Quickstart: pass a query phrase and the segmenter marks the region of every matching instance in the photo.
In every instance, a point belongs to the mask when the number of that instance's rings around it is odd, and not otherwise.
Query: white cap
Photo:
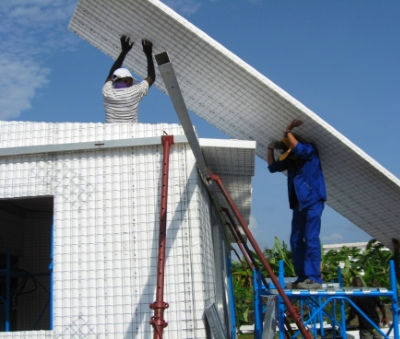
[[[133,78],[129,70],[125,68],[117,68],[113,73],[112,77],[112,81],[116,81],[116,80],[124,78],[129,77],[133,79]]]

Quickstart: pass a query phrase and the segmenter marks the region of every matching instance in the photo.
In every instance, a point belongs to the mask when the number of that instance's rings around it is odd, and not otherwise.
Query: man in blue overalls
[[[298,277],[296,281],[286,288],[309,289],[320,289],[322,281],[320,271],[321,259],[321,248],[319,236],[321,224],[321,217],[326,199],[326,189],[319,156],[316,148],[313,144],[300,141],[298,137],[292,132],[293,128],[300,126],[303,122],[299,120],[293,120],[286,129],[285,136],[280,143],[269,143],[267,158],[269,171],[273,173],[287,170],[289,202],[290,207],[293,211],[291,236],[290,241],[295,271]],[[280,149],[284,151],[277,161],[274,156],[274,149]]]

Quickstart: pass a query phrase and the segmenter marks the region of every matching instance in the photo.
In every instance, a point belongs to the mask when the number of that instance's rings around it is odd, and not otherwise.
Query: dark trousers
[[[364,329],[360,329],[359,333],[360,335],[360,339],[381,339],[382,337],[379,332],[375,330],[373,331]]]
[[[324,202],[321,201],[316,203],[309,207],[302,210],[293,209],[292,228],[290,242],[293,259],[294,269],[299,279],[303,280],[307,278],[311,279],[316,282],[322,283],[320,271],[321,259],[321,247],[319,237],[321,225],[321,217],[324,206]]]

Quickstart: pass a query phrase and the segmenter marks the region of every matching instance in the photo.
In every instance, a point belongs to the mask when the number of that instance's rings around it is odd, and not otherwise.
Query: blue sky
[[[400,163],[395,155],[400,122],[399,84],[400,74],[400,2],[395,0],[339,0],[331,1],[309,0],[302,1],[282,0],[165,0],[164,2],[307,106],[397,176],[400,172]],[[104,121],[101,88],[113,61],[69,31],[67,27],[77,0],[1,0],[0,8],[0,119],[7,120],[64,122],[69,121],[93,122]],[[256,159],[251,227],[262,247],[272,245],[274,235],[285,241],[289,239],[291,214],[288,208],[285,176],[268,174],[266,162]],[[325,208],[321,237],[323,243],[367,241],[370,237],[329,208]],[[153,87],[139,108],[139,121],[144,122],[178,122],[168,98]],[[226,137],[217,130],[192,114],[192,118],[200,137]]]

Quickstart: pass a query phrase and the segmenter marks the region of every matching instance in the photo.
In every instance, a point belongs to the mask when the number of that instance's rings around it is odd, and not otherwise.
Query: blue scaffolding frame
[[[399,339],[399,313],[397,289],[397,283],[395,271],[394,261],[390,260],[390,288],[351,288],[343,287],[339,269],[339,288],[329,288],[318,290],[285,290],[286,294],[289,298],[299,302],[299,306],[301,318],[304,324],[310,331],[313,336],[316,337],[319,329],[321,337],[325,337],[324,319],[329,319],[334,339],[337,331],[341,338],[347,338],[346,329],[345,306],[346,302],[355,308],[359,315],[365,318],[385,339],[390,337],[392,330],[394,339]],[[265,311],[262,301],[262,297],[275,296],[277,301],[276,305],[280,339],[285,339],[285,324],[286,314],[285,305],[282,299],[276,292],[274,286],[270,283],[270,290],[266,289],[261,282],[261,275],[259,271],[253,269],[254,303],[255,321],[254,338],[261,339],[263,330],[262,316]],[[385,334],[379,327],[379,324],[375,324],[351,299],[353,297],[387,297],[391,298],[392,324]],[[285,284],[283,262],[280,262],[279,273],[279,282],[283,287]],[[296,338],[301,334],[300,331],[296,331],[290,338]],[[337,307],[341,308],[339,320],[337,317]],[[332,310],[327,310],[328,304]]]

